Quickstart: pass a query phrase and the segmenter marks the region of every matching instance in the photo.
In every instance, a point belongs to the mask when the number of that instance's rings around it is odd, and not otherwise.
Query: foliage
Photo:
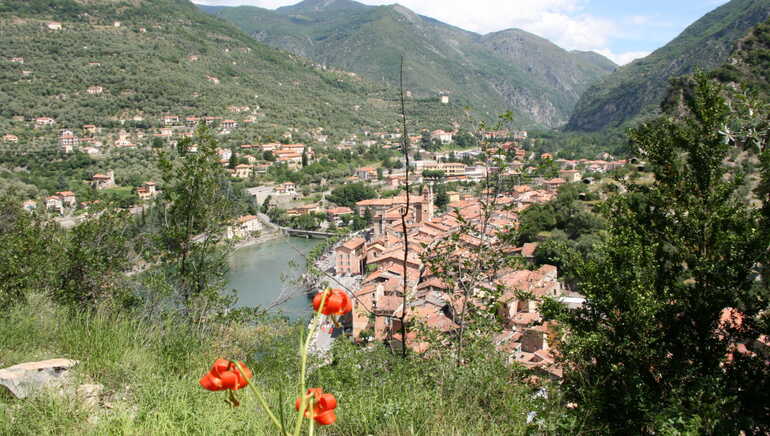
[[[359,201],[375,198],[377,194],[373,188],[363,183],[351,183],[335,188],[327,198],[331,202],[344,207],[355,208],[355,203]]]
[[[0,316],[0,360],[8,365],[62,355],[82,362],[75,368],[76,383],[99,383],[105,386],[101,402],[111,408],[91,407],[82,402],[53,392],[21,401],[0,395],[0,434],[15,435],[64,434],[114,434],[135,433],[151,435],[273,434],[267,414],[241,412],[257,410],[258,403],[247,396],[239,409],[226,407],[220,396],[207,394],[197,384],[213,360],[224,355],[243,361],[254,371],[253,382],[262,390],[270,406],[289,416],[294,412],[293,395],[296,387],[288,384],[297,370],[296,338],[305,323],[290,324],[278,319],[262,318],[255,324],[238,323],[212,324],[203,334],[183,319],[167,316],[149,323],[142,313],[99,311],[92,313],[65,310],[34,294],[30,301],[7,310]],[[364,349],[337,340],[332,364],[310,372],[309,385],[322,385],[338,397],[338,420],[333,429],[321,430],[318,435],[405,434],[443,435],[477,433],[513,435],[527,434],[526,413],[537,410],[544,426],[555,424],[563,410],[556,401],[533,397],[534,390],[521,382],[521,374],[511,371],[493,352],[446,378],[443,363],[414,358],[403,361],[381,348]],[[478,349],[479,356],[490,350]]]
[[[584,196],[585,200],[590,200],[596,198],[587,191],[586,185],[579,183],[574,183],[560,186],[559,194],[555,200],[549,203],[532,205],[522,212],[519,218],[520,224],[518,235],[518,244],[541,240],[543,233],[558,230],[562,231],[565,238],[575,240],[584,235],[594,233],[604,228],[604,223],[601,217],[592,212],[592,207],[580,198],[580,194]]]
[[[84,221],[67,234],[66,255],[63,259],[59,282],[59,288],[54,294],[55,300],[74,305],[91,306],[109,299],[115,300],[119,303],[128,299],[129,292],[125,282],[125,273],[131,268],[131,239],[128,214],[122,211],[104,210],[98,216]]]
[[[105,128],[158,127],[162,115],[224,116],[232,105],[250,107],[256,117],[268,116],[279,134],[287,127],[311,129],[321,125],[350,130],[364,126],[380,128],[386,125],[393,107],[382,99],[390,90],[348,75],[316,68],[309,62],[260,44],[233,26],[202,12],[189,2],[172,0],[101,1],[90,2],[33,0],[5,2],[0,6],[0,25],[5,31],[0,47],[5,57],[24,57],[24,64],[7,63],[0,72],[0,128],[20,128],[36,117],[47,116],[57,120],[57,128],[77,129],[86,124],[95,124]],[[52,20],[62,22],[62,31],[47,30],[46,23]],[[103,94],[86,94],[86,88],[97,85],[104,87]],[[12,122],[12,116],[23,116],[26,122]],[[188,60],[191,55],[199,56],[197,61]],[[241,123],[240,130],[253,128]],[[115,20],[123,24],[119,27],[112,26]],[[133,116],[139,116],[141,121],[132,122]],[[33,71],[25,77],[21,71]]]
[[[52,292],[57,288],[56,277],[60,267],[63,241],[57,226],[53,223],[21,209],[17,198],[9,197],[2,197],[0,205],[0,254],[4,260],[0,264],[0,305],[7,307],[26,300],[26,295],[32,291],[43,292]]]
[[[719,68],[711,72],[710,76],[715,78],[724,83],[737,83],[745,88],[754,90],[761,93],[766,97],[770,96],[770,81],[767,72],[770,68],[770,22],[766,21],[755,27],[749,35],[738,43],[732,57],[734,61],[726,63]]]
[[[190,140],[180,141],[177,156],[163,156],[160,163],[166,187],[161,198],[168,205],[156,215],[160,229],[157,240],[159,257],[168,268],[169,279],[175,284],[181,304],[187,309],[190,315],[199,318],[228,306],[228,299],[223,297],[227,267],[226,257],[229,250],[223,238],[224,229],[234,217],[232,194],[227,174],[221,165],[216,151],[217,142],[205,127],[200,127],[196,135],[197,152],[189,152]]]
[[[767,334],[768,288],[755,282],[758,266],[766,264],[769,239],[767,195],[762,192],[763,209],[750,209],[736,193],[743,180],[723,164],[733,143],[725,134],[725,127],[733,124],[733,117],[718,87],[701,75],[691,96],[686,101],[688,117],[681,120],[662,118],[643,125],[630,134],[656,176],[653,185],[627,184],[628,193],[613,197],[603,210],[608,222],[608,238],[591,258],[571,258],[580,292],[587,298],[584,307],[569,311],[552,302],[543,308],[544,315],[556,318],[568,333],[560,344],[561,359],[565,367],[565,387],[567,396],[578,403],[581,415],[588,415],[593,422],[607,426],[613,434],[657,434],[661,428],[676,434],[709,434],[766,433],[770,427],[768,415],[770,373],[762,355],[739,352],[738,343],[750,348],[760,334]],[[725,309],[741,312],[741,317],[724,320]],[[770,179],[769,167],[763,167],[762,181]],[[768,160],[764,145],[761,149],[763,162]]]

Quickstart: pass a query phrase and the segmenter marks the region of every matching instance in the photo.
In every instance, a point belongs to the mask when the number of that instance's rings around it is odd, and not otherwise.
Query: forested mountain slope
[[[396,89],[378,85],[345,73],[324,71],[312,66],[308,61],[259,43],[230,24],[202,12],[187,0],[32,0],[0,2],[0,54],[0,123],[46,117],[54,118],[59,126],[78,127],[84,123],[108,126],[123,120],[156,120],[163,114],[226,116],[232,106],[249,109],[231,117],[239,121],[248,114],[256,116],[258,122],[295,127],[327,127],[351,128],[393,126],[397,124]],[[441,108],[442,112],[430,115],[448,122],[452,108]],[[454,107],[456,114],[463,109]]]
[[[656,113],[668,90],[669,80],[675,77],[692,73],[698,69],[711,70],[723,64],[735,47],[736,42],[745,36],[750,29],[770,16],[770,0],[732,0],[694,23],[675,39],[649,56],[622,67],[593,86],[581,97],[567,126],[569,130],[595,131],[610,127],[617,127],[633,119]]]
[[[206,11],[230,21],[262,42],[311,59],[320,64],[355,72],[371,79],[397,85],[399,78],[399,62],[402,54],[406,57],[407,88],[418,98],[436,98],[445,94],[460,105],[471,107],[475,112],[489,117],[506,110],[513,110],[521,121],[552,127],[564,124],[579,98],[589,85],[614,70],[616,65],[600,55],[566,51],[544,39],[520,30],[509,30],[483,36],[454,27],[425,16],[421,16],[399,5],[372,7],[348,0],[307,0],[296,5],[270,10],[254,7],[201,7]]]

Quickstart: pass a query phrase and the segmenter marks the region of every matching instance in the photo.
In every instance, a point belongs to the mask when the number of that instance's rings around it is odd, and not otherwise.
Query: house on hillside
[[[167,115],[162,117],[163,124],[167,126],[177,124],[179,121],[179,117],[175,115]]]
[[[39,127],[46,126],[50,126],[54,124],[55,124],[55,120],[49,117],[40,117],[35,119],[35,125]]]
[[[91,186],[97,190],[109,189],[116,186],[114,177],[114,173],[111,169],[107,174],[96,174],[92,177],[91,182]]]
[[[372,180],[377,178],[377,172],[375,168],[371,167],[363,167],[357,169],[355,175],[361,180],[365,181]]]
[[[286,164],[287,168],[292,169],[297,169],[301,168],[302,164],[302,155],[299,153],[293,152],[279,153],[274,153],[277,157],[276,162]]]
[[[543,182],[543,184],[546,188],[547,191],[552,192],[557,192],[559,187],[566,183],[566,180],[561,178],[556,178],[548,180],[547,180]]]
[[[299,216],[308,215],[312,213],[317,213],[321,211],[320,207],[316,204],[310,204],[306,205],[303,205],[293,208],[287,210],[287,215],[291,217],[294,216]]]
[[[60,214],[64,213],[65,208],[75,208],[77,204],[76,198],[74,193],[70,191],[62,191],[55,194],[46,198],[46,207],[48,210],[55,211]]]
[[[22,208],[27,211],[31,212],[37,209],[37,202],[34,200],[27,200],[22,203]]]
[[[345,215],[351,215],[355,212],[351,208],[345,207],[337,207],[331,208],[326,210],[327,217],[330,222],[334,222],[335,224],[340,225],[342,221],[341,217]]]
[[[232,171],[233,178],[234,177],[243,179],[248,178],[252,175],[253,171],[253,165],[247,164],[238,164]]]
[[[296,194],[296,185],[292,182],[286,182],[280,185],[279,185],[274,189],[277,194],[293,195]]]
[[[239,125],[238,124],[235,120],[231,120],[227,119],[229,120],[224,120],[221,125],[224,129],[233,129],[237,127]]]
[[[60,214],[63,214],[63,210],[64,208],[62,200],[58,195],[54,195],[46,197],[46,208],[51,211],[55,211]]]
[[[443,144],[449,144],[453,140],[453,136],[451,132],[447,132],[441,129],[432,131],[430,136],[432,140],[437,140]]]
[[[47,28],[50,30],[62,30],[62,25],[60,22],[56,22],[54,21],[52,22],[48,22],[47,24]]]
[[[62,202],[65,207],[74,208],[77,204],[76,195],[71,191],[62,191],[55,194],[60,197]]]
[[[103,92],[103,87],[99,86],[92,86],[87,89],[87,93],[92,95],[96,95],[104,93]]]
[[[241,238],[245,238],[253,236],[263,230],[263,225],[260,221],[257,216],[249,215],[239,217],[234,225],[227,228],[226,233],[226,239]]]
[[[15,135],[11,134],[7,134],[2,137],[3,142],[13,143],[17,143],[18,141],[18,137]]]
[[[564,180],[568,183],[580,182],[582,177],[580,172],[577,170],[559,170],[559,177]]]
[[[150,200],[154,198],[160,193],[157,189],[157,184],[153,182],[149,181],[144,183],[136,189],[137,194],[141,201],[145,201]]]
[[[79,145],[80,139],[69,131],[60,136],[59,141],[60,146],[74,146],[72,147]]]

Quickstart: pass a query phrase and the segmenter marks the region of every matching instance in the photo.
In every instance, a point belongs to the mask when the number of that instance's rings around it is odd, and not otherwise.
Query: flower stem
[[[305,392],[306,388],[305,380],[306,376],[307,359],[308,349],[319,320],[322,314],[328,294],[327,290],[324,290],[322,294],[320,305],[312,321],[308,330],[308,334],[305,340],[304,346],[301,346],[300,353],[301,357],[300,382],[300,398],[302,398],[299,409],[297,421],[295,425],[294,435],[299,436],[300,435],[304,414],[307,407],[307,401]],[[311,426],[313,425],[311,421]]]
[[[282,434],[286,434],[286,433],[282,425],[278,420],[271,410],[266,400],[255,386],[253,382],[249,382],[248,385],[253,393],[255,394],[262,407],[266,412],[277,428],[281,430]],[[244,372],[240,363],[241,362],[235,362],[236,367],[244,378],[244,379],[248,380]]]

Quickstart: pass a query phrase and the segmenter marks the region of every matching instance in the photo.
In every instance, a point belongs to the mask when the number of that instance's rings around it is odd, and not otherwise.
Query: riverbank
[[[278,230],[274,230],[266,233],[261,233],[258,237],[248,238],[237,241],[233,247],[234,251],[240,250],[240,249],[265,243],[271,241],[282,239],[288,237]]]

